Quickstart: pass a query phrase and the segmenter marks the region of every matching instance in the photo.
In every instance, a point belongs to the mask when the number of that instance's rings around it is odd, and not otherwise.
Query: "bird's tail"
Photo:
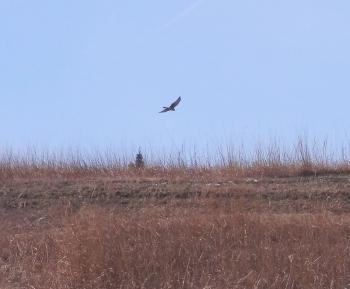
[[[163,107],[165,109],[169,107]]]

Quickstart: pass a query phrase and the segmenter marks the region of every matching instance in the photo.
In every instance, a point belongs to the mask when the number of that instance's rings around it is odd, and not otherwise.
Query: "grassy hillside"
[[[179,161],[166,164],[146,162],[142,169],[129,162],[94,161],[78,158],[64,161],[52,158],[2,158],[0,172],[0,288],[178,288],[348,288],[350,283],[350,167],[345,159],[338,161],[322,157],[301,157],[297,155],[292,159],[276,158],[276,153],[269,153],[250,160],[230,161],[224,158],[221,164],[192,164]]]

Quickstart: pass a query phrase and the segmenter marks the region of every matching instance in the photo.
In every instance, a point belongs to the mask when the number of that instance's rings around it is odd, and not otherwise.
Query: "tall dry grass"
[[[325,174],[350,174],[350,149],[344,145],[339,149],[335,149],[329,146],[327,141],[320,142],[310,142],[300,137],[293,146],[286,148],[276,143],[258,146],[253,150],[244,149],[244,146],[235,147],[230,145],[219,146],[215,149],[200,150],[195,147],[187,149],[183,146],[177,150],[158,154],[150,149],[142,152],[147,166],[142,170],[135,169],[134,164],[136,153],[119,153],[109,150],[103,152],[99,151],[86,152],[78,150],[58,151],[38,151],[32,148],[21,152],[16,152],[9,150],[0,151],[0,180],[15,178],[66,177],[103,176],[127,176],[140,175],[154,177],[191,175],[200,177],[219,176],[281,177],[290,176],[315,176]]]
[[[2,288],[12,288],[11,284],[17,284],[18,288],[53,288],[58,289],[77,288],[151,288],[221,288],[304,288],[350,288],[350,217],[322,212],[315,214],[274,214],[270,212],[258,214],[245,212],[235,207],[222,207],[208,203],[196,208],[148,207],[139,211],[127,209],[110,210],[94,207],[85,207],[77,215],[65,217],[60,226],[27,232],[3,231],[0,237],[0,255],[6,265],[0,266],[0,275]]]

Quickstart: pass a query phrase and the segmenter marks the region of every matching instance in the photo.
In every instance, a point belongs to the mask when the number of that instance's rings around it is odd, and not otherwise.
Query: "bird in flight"
[[[163,107],[163,110],[158,113],[162,113],[170,111],[175,111],[175,107],[180,103],[181,99],[181,97],[177,97],[179,98],[168,107]]]

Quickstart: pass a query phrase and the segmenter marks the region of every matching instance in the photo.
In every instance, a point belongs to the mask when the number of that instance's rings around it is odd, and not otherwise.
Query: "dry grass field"
[[[350,166],[345,162],[331,163],[305,159],[287,163],[271,158],[266,160],[249,164],[229,163],[217,166],[147,166],[141,169],[130,166],[87,165],[80,162],[71,164],[16,162],[12,160],[3,161],[0,167],[0,289],[31,288],[43,289],[98,288],[204,288],[208,289],[241,288],[311,288],[350,288]]]

